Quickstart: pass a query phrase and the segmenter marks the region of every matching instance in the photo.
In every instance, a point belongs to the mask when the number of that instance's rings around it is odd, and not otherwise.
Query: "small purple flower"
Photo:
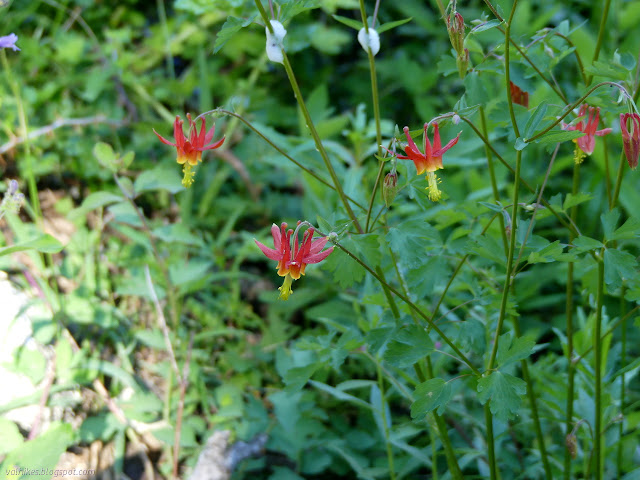
[[[12,33],[11,34],[4,36],[0,36],[0,48],[10,48],[15,51],[20,51],[20,47],[19,49],[15,44],[18,40],[18,36],[16,34]]]

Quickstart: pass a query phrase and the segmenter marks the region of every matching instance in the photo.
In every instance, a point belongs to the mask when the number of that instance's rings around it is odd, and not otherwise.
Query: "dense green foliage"
[[[340,478],[384,479],[453,478],[639,478],[638,302],[640,298],[640,194],[624,153],[619,115],[635,112],[640,88],[638,57],[639,2],[513,1],[457,3],[466,27],[462,54],[453,48],[437,1],[379,2],[380,53],[370,56],[356,40],[363,6],[371,22],[375,1],[315,0],[273,2],[286,29],[284,66],[266,58],[264,20],[254,0],[181,0],[169,1],[25,0],[0,8],[0,35],[17,33],[19,52],[0,48],[0,166],[5,180],[16,178],[26,198],[20,213],[7,212],[0,221],[0,266],[28,297],[32,342],[16,345],[9,369],[34,385],[29,395],[0,397],[0,480],[13,467],[54,469],[65,450],[83,451],[100,441],[113,451],[110,469],[136,478],[134,456],[159,476],[188,478],[205,443],[215,430],[230,430],[232,442],[268,435],[265,452],[238,465],[231,477],[278,480]],[[311,223],[334,251],[295,282],[288,301],[277,299],[281,279],[253,239],[271,247],[270,225]],[[162,144],[152,130],[172,141],[175,117],[202,116],[224,145],[204,153],[191,188],[183,187],[175,148]],[[444,145],[461,132],[437,173],[442,199],[430,201],[426,181],[411,161],[393,158],[406,151],[405,125],[422,151],[423,124],[437,119]],[[578,148],[587,138],[560,123],[579,126],[582,103],[601,108],[599,129],[612,128],[586,156]],[[10,415],[28,404],[40,412],[25,426]],[[508,79],[528,94],[528,106],[510,94]],[[383,176],[397,169],[397,187],[383,186]],[[293,96],[292,74],[303,94]]]

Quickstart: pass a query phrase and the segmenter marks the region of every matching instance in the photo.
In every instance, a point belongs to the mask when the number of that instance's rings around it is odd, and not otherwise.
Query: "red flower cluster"
[[[298,229],[294,232],[291,228],[287,232],[287,223],[282,223],[279,229],[274,223],[271,229],[275,248],[271,249],[255,239],[255,243],[268,258],[278,261],[278,275],[285,277],[284,283],[280,289],[280,298],[286,301],[292,292],[291,288],[292,280],[296,280],[305,274],[306,265],[318,263],[326,258],[333,251],[333,247],[323,251],[329,237],[323,237],[313,240],[315,229],[310,226],[304,233],[302,242],[300,244],[297,237]],[[294,235],[293,249],[291,243],[292,235]],[[299,224],[299,228],[304,224]]]
[[[225,140],[224,136],[221,140],[207,146],[212,141],[215,131],[215,125],[208,131],[205,130],[205,119],[201,117],[201,125],[200,132],[198,133],[196,124],[191,118],[190,114],[187,114],[187,119],[189,123],[189,139],[186,138],[183,131],[183,120],[177,115],[174,124],[174,135],[175,143],[173,143],[163,137],[153,130],[162,143],[175,147],[177,150],[177,164],[184,164],[183,171],[185,175],[183,180],[183,184],[186,188],[193,183],[194,173],[190,170],[202,160],[202,151],[219,148]]]

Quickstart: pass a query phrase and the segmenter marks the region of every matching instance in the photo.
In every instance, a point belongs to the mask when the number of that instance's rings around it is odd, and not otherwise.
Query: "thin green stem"
[[[455,453],[450,440],[446,424],[442,416],[435,411],[432,411],[438,429],[445,453],[445,455],[449,469],[449,472],[455,480],[463,480],[463,476],[457,461]],[[432,365],[430,357],[426,356],[426,366],[428,379],[434,378]],[[436,465],[433,465],[433,470],[436,471]]]
[[[303,165],[292,157],[279,147],[271,140],[241,115],[224,109],[220,108],[205,112],[199,115],[196,120],[202,116],[213,113],[220,113],[234,117],[238,119],[261,138],[275,150],[301,169],[326,186],[334,190],[336,190],[335,186],[322,178],[317,174]],[[366,208],[361,204],[349,196],[346,198],[364,211]]]
[[[494,335],[493,345],[489,361],[487,365],[487,370],[493,369],[497,353],[500,333],[502,329],[506,315],[507,302],[511,285],[511,280],[516,239],[519,187],[519,178],[521,166],[521,151],[518,151],[516,157],[516,172],[514,182],[514,187],[512,213],[512,224],[506,268],[504,285],[503,289],[498,322]]]
[[[595,461],[594,470],[596,480],[601,480],[603,477],[602,452],[601,448],[602,444],[602,376],[602,342],[601,337],[602,317],[604,290],[604,261],[601,257],[598,261],[598,273],[596,317],[594,340],[595,366],[595,420],[594,443],[594,457]]]
[[[600,26],[592,63],[598,60],[599,55],[602,45],[606,28],[605,29],[608,16],[611,0],[604,0],[604,6],[601,18]],[[587,84],[591,83],[593,76],[590,76],[587,81]]]
[[[322,158],[329,173],[336,191],[340,197],[344,207],[349,217],[352,221],[359,234],[364,232],[344,192],[331,162],[318,133],[308,110],[301,91],[285,50],[282,47],[283,61],[283,65],[292,88],[296,99],[304,117],[306,124],[314,140],[316,147]],[[266,12],[260,0],[254,0],[266,25],[270,32],[273,33],[273,27],[270,22]]]
[[[625,289],[623,285],[620,297],[621,309],[621,315],[623,315],[623,319],[621,322],[621,352],[620,365],[624,367],[627,362],[627,321],[625,316],[626,304],[624,297]],[[622,477],[623,473],[623,459],[624,445],[622,441],[624,433],[624,420],[619,422],[618,430],[619,436],[617,448],[617,467],[618,477]],[[625,373],[622,373],[620,381],[620,412],[623,414],[625,407],[626,386],[625,381]]]
[[[579,54],[578,50],[573,42],[569,38],[562,34],[557,32],[553,32],[554,35],[559,37],[565,40],[569,44],[570,48],[573,48],[576,59],[583,82],[588,87],[589,82],[584,72],[584,65]]]
[[[495,480],[498,478],[498,474],[495,455],[494,435],[493,428],[493,417],[490,408],[489,401],[484,406],[484,410],[486,429],[487,446],[488,454],[488,461],[490,469],[490,476],[491,480]]]
[[[155,239],[146,218],[129,193],[119,180],[118,176],[114,173],[113,175],[114,181],[136,213],[141,223],[142,228],[148,238],[152,251],[154,257],[163,275],[166,286],[166,293],[170,306],[172,326],[175,331],[179,323],[179,315],[177,302],[176,291],[171,281],[168,267],[165,260],[160,254],[155,242]]]
[[[40,206],[35,175],[33,169],[33,161],[31,153],[28,128],[28,124],[21,93],[20,88],[14,77],[4,49],[0,49],[0,57],[2,64],[7,76],[8,82],[16,103],[18,116],[20,127],[23,132],[25,157],[25,175],[27,179],[30,200],[36,223],[41,226],[42,220],[42,214]]]
[[[379,98],[375,60],[373,52],[368,47],[367,52],[369,63],[371,87],[372,91],[372,100],[376,131],[376,143],[378,156],[382,157],[382,149],[381,118],[379,104]],[[373,188],[367,212],[365,227],[365,232],[368,232],[373,205],[384,167],[385,162],[379,160],[380,163],[378,173]],[[366,33],[368,34],[369,30],[365,7],[364,0],[360,0],[360,10],[362,22]]]
[[[603,341],[607,336],[612,334],[618,326],[625,322],[635,313],[640,310],[640,306],[636,306],[631,310],[615,322],[601,337]],[[590,346],[580,355],[572,362],[576,365],[583,360],[585,356],[589,354],[593,350],[594,346]]]
[[[304,116],[306,124],[309,129],[318,150],[332,179],[336,191],[340,197],[347,213],[359,233],[364,232],[342,188],[342,186],[333,167],[307,108],[290,63],[286,54],[283,49],[283,64],[296,98]]]
[[[487,370],[493,369],[495,362],[499,341],[499,336],[502,329],[506,313],[507,302],[511,285],[512,273],[516,239],[520,178],[521,165],[522,161],[522,151],[518,150],[516,154],[516,166],[512,206],[512,224],[507,261],[504,285],[502,295],[499,317],[495,332],[493,345],[490,357],[487,366]],[[514,0],[509,19],[506,25],[505,32],[505,80],[507,96],[512,124],[516,137],[521,137],[516,120],[513,107],[513,102],[510,93],[510,53],[509,44],[511,24],[516,10],[518,1]]]
[[[625,164],[626,162],[624,152],[622,152],[621,157],[619,163],[617,175],[616,182],[613,195],[612,200],[610,204],[610,210],[616,207],[619,197],[620,191],[625,169]]]
[[[377,368],[377,376],[378,386],[380,393],[381,404],[380,411],[383,426],[388,464],[389,466],[389,474],[391,480],[395,480],[396,476],[394,466],[394,460],[392,446],[390,439],[389,428],[387,424],[387,417],[385,405],[385,394],[383,377],[380,365],[378,363]]]
[[[455,353],[461,361],[468,366],[473,373],[477,376],[481,375],[479,371],[470,361],[438,326],[432,322],[430,317],[425,313],[413,302],[406,296],[390,285],[362,260],[353,253],[334,240],[333,243],[345,253],[359,264],[383,285],[385,285],[390,291],[404,302],[431,326],[431,327],[441,338]]]
[[[453,473],[456,480],[463,480],[462,473],[457,461],[451,442],[446,425],[441,416],[434,411],[433,413],[441,440],[445,450],[445,455],[449,469]],[[398,281],[404,295],[408,297],[408,292],[401,276],[392,250],[390,248],[390,253],[394,264]],[[434,459],[432,467],[434,478],[437,478],[437,468],[435,460],[436,454],[435,445],[433,445],[433,436],[430,429],[430,437],[433,447],[433,455]],[[429,354],[426,356],[425,362],[429,379],[433,378],[433,371]],[[420,381],[424,382],[426,379],[420,368],[418,363],[414,363],[414,368]],[[415,313],[412,309],[411,314],[415,324],[419,326],[419,322],[415,315]]]
[[[438,313],[440,307],[443,302],[445,297],[455,278],[456,278],[462,267],[470,255],[466,253],[459,262],[450,278],[433,310],[433,313],[431,319],[432,323],[436,323],[436,317]],[[496,217],[501,217],[501,213],[496,213],[485,226],[479,235],[484,235],[489,228]]]
[[[553,477],[547,451],[536,400],[537,399],[532,380],[529,371],[528,359],[525,359],[520,361],[523,378],[527,385],[527,395],[530,405],[532,418],[533,420],[536,438],[539,448],[545,474],[547,480],[553,480]],[[517,339],[521,336],[520,326],[517,318],[513,317],[513,321],[514,333]]]
[[[166,11],[164,3],[164,0],[157,0],[157,8],[158,14],[162,29],[165,42],[164,41],[165,49],[165,58],[167,71],[171,78],[175,80],[176,77],[174,65],[174,60],[171,52],[171,48],[170,35],[167,20]]]
[[[604,147],[603,145],[604,153],[605,180],[606,191],[608,204],[611,210],[612,201],[611,180],[610,168],[609,163],[609,156],[608,139],[605,135],[603,138]]]
[[[514,40],[510,37],[510,42],[516,49],[519,53],[529,64],[543,81],[548,84],[551,89],[557,94],[562,101],[566,104],[569,103],[565,95],[559,88],[559,87],[546,77],[542,72],[533,62],[528,56]],[[506,32],[500,27],[497,29],[504,34]]]
[[[515,174],[515,170],[504,159],[491,144],[488,140],[470,120],[464,116],[460,116],[472,129],[476,134],[498,159],[511,173]],[[579,234],[574,225],[565,221],[561,215],[542,197],[541,202],[556,218],[562,226],[568,230],[573,232],[578,235]],[[530,184],[520,177],[520,181],[525,188],[531,193],[535,194],[536,191]]]
[[[574,270],[574,263],[569,261],[567,273],[566,298],[565,310],[566,324],[567,348],[567,396],[566,411],[565,434],[568,436],[572,429],[575,388],[575,366],[573,362],[573,354],[574,350],[573,339],[574,334],[573,329],[573,292]],[[571,476],[571,453],[569,449],[565,447],[564,462],[564,476],[565,480],[570,480]],[[574,163],[573,176],[572,195],[576,196],[579,186],[579,164]],[[577,206],[572,206],[570,214],[574,223],[577,219]],[[569,244],[573,244],[574,235],[570,233],[569,240]]]
[[[491,150],[487,144],[485,144],[485,151],[494,199],[500,205],[500,197],[496,179]],[[508,241],[507,239],[504,221],[504,217],[500,214],[500,226],[501,234],[505,256],[508,254]],[[480,105],[479,111],[483,135],[488,138],[484,108]]]

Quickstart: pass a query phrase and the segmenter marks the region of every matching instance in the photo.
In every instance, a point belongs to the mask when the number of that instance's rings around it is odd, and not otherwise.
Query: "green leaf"
[[[99,142],[95,144],[93,149],[93,153],[96,158],[102,165],[107,166],[117,157],[111,145],[103,142]]]
[[[136,179],[134,183],[135,192],[139,193],[152,190],[166,190],[173,194],[185,189],[183,188],[177,169],[173,168],[170,169],[162,166],[151,170],[142,172]]]
[[[521,151],[522,150],[528,146],[528,144],[522,137],[518,137],[515,142],[514,147],[517,151]]]
[[[253,22],[253,18],[249,19],[240,18],[233,16],[229,16],[217,34],[213,52],[215,54],[239,31]]]
[[[522,397],[526,392],[526,382],[511,375],[498,371],[494,371],[490,375],[482,377],[478,382],[477,388],[479,401],[484,405],[490,400],[490,411],[499,419],[505,421],[516,416],[522,402]]]
[[[512,363],[526,359],[531,355],[536,342],[528,337],[522,337],[516,338],[512,345],[512,337],[511,333],[506,333],[500,336],[499,345],[497,356],[497,365],[502,368]]]
[[[539,251],[531,252],[527,260],[529,264],[542,263],[548,263],[556,261],[560,259],[562,255],[564,247],[561,245],[559,240],[557,240],[552,243],[546,246]]]
[[[394,366],[401,368],[410,366],[417,362],[433,351],[434,347],[433,342],[424,328],[416,325],[409,325],[402,328],[395,337],[390,341],[384,354],[384,360]]]
[[[544,117],[547,111],[548,106],[546,102],[541,102],[531,116],[527,122],[525,126],[524,133],[525,138],[529,138],[533,136],[538,126]]]
[[[358,31],[362,28],[363,28],[363,25],[361,21],[357,21],[353,19],[342,16],[335,14],[331,16],[337,21],[345,25]]]
[[[631,239],[640,236],[640,220],[633,217],[630,217],[623,225],[614,231],[610,238],[607,237],[608,240],[618,240]]]
[[[45,234],[33,239],[10,246],[0,248],[0,256],[6,255],[20,251],[31,250],[36,250],[45,253],[57,253],[62,250],[63,246],[59,241],[49,234]]]
[[[318,8],[321,6],[320,0],[297,0],[289,2],[283,5],[280,14],[280,21],[283,23],[301,13],[307,10]]]
[[[492,29],[500,25],[502,22],[496,19],[494,19],[487,22],[481,24],[476,27],[475,27],[470,31],[470,35],[472,33],[476,34],[487,30]]]
[[[616,207],[614,209],[606,213],[601,215],[601,224],[602,222],[604,236],[606,240],[611,240],[613,236],[614,232],[620,216],[620,212]]]
[[[492,237],[488,237],[484,235],[471,239],[467,245],[467,249],[482,257],[490,259],[500,265],[506,265],[506,259],[503,247]]]
[[[0,417],[0,432],[3,432],[0,436],[0,456],[1,456],[21,446],[24,442],[23,438],[16,424],[10,420],[2,417]]]
[[[378,34],[382,34],[382,33],[407,23],[411,21],[414,17],[410,17],[392,22],[388,22],[379,26],[376,30],[377,30]]]
[[[321,382],[310,380],[310,385],[329,394],[335,398],[341,401],[349,402],[369,410],[373,408],[372,405],[362,399],[350,394],[345,392],[343,389],[334,387]],[[371,387],[371,384],[367,385]]]
[[[42,470],[48,471],[52,471],[57,464],[61,456],[71,444],[73,440],[73,430],[70,424],[64,424],[54,423],[47,431],[36,438],[32,440],[25,442],[6,456],[2,465],[3,470],[2,474],[9,476],[12,468],[34,471],[32,473],[15,476],[21,480],[41,480],[44,478],[51,478],[41,475]]]
[[[563,210],[567,210],[574,206],[578,205],[587,201],[591,200],[593,197],[590,193],[578,193],[574,196],[572,193],[568,193],[563,204]]]
[[[590,75],[616,80],[625,80],[629,72],[626,68],[611,62],[601,61],[595,61],[590,65],[583,70]]]
[[[601,248],[605,245],[601,243],[601,242],[595,239],[585,236],[580,236],[573,240],[573,246],[580,252],[585,252]]]
[[[118,195],[110,192],[103,191],[99,191],[90,194],[86,197],[81,206],[81,208],[88,210],[93,210],[100,207],[114,203],[116,203],[124,200],[122,195]]]
[[[420,419],[430,412],[437,408],[437,414],[443,414],[447,404],[451,400],[452,393],[450,384],[439,378],[434,378],[418,385],[414,392],[415,401],[411,404],[411,415],[413,419]]]
[[[550,143],[561,143],[567,141],[576,139],[581,137],[585,135],[585,134],[579,131],[552,130],[543,135],[539,138],[535,140],[535,143],[547,144]]]
[[[604,275],[606,284],[610,285],[614,288],[620,285],[621,280],[628,280],[637,277],[637,262],[635,257],[629,253],[614,249],[605,249],[604,256],[605,268]]]
[[[340,249],[334,247],[334,251],[320,264],[323,269],[331,271],[334,279],[341,288],[348,288],[360,281],[365,277],[366,272],[364,268],[346,254]],[[354,241],[350,237],[345,237],[340,242],[341,245],[350,251],[358,251]]]

